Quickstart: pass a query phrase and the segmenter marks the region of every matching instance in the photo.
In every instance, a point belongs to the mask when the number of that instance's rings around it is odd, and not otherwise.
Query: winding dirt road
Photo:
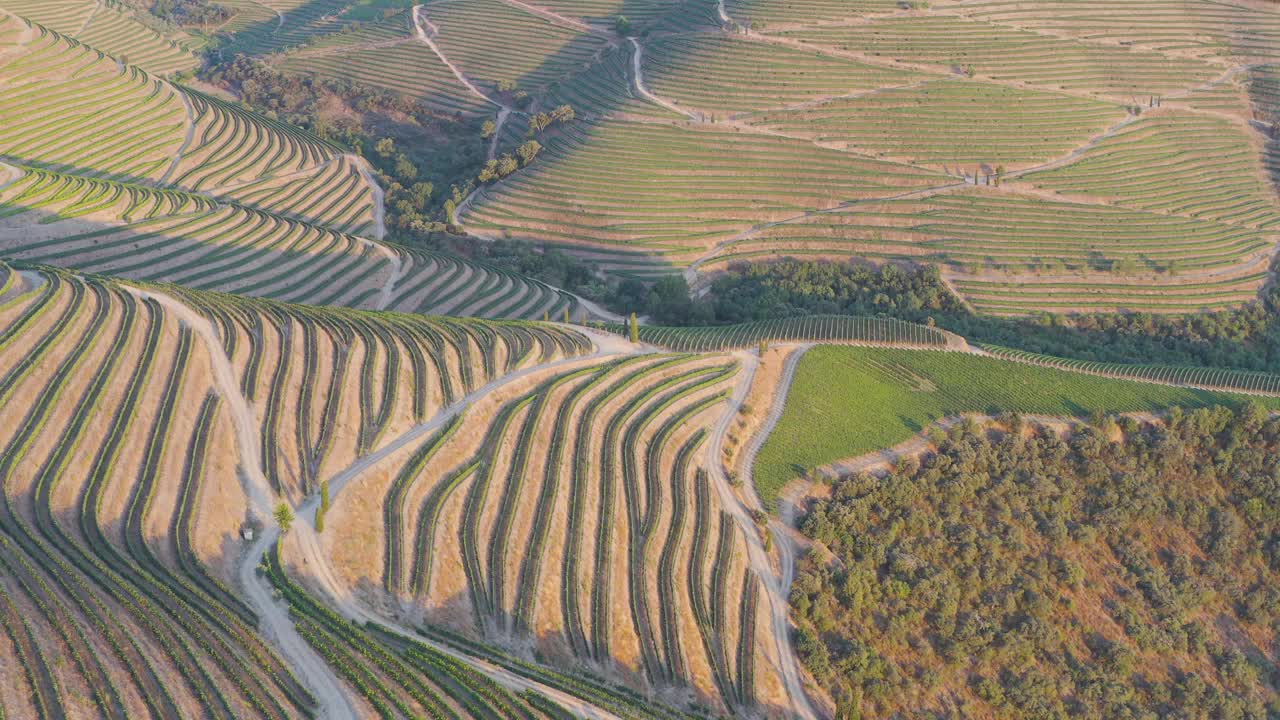
[[[354,165],[365,183],[369,186],[372,197],[372,211],[374,226],[373,234],[375,239],[382,240],[386,237],[385,212],[385,192],[378,183],[374,176],[370,165],[366,159],[351,153],[344,155]]]
[[[444,53],[435,42],[433,38],[437,31],[435,25],[423,14],[424,6],[419,4],[414,6],[411,11],[415,32],[419,40],[425,44],[470,92],[489,103],[501,108],[507,107],[491,98],[470,81],[462,72]]]
[[[782,561],[782,573],[775,574],[748,508],[734,491],[726,476],[722,462],[724,439],[749,392],[759,363],[759,358],[751,353],[741,351],[735,354],[743,365],[743,372],[727,409],[712,431],[705,453],[705,462],[722,503],[742,530],[748,546],[748,560],[766,589],[772,618],[772,632],[777,650],[784,684],[791,702],[793,716],[802,720],[816,720],[818,716],[808,698],[801,680],[796,656],[791,645],[788,595],[793,574],[795,548],[789,537],[775,538]],[[749,474],[743,485],[752,504],[758,509],[762,507]],[[775,398],[774,408],[785,403],[786,390],[791,378],[784,373],[782,389]],[[773,425],[767,423],[760,434],[767,436]]]
[[[170,178],[177,169],[187,150],[193,141],[196,127],[195,109],[186,93],[175,87],[175,92],[182,100],[185,111],[186,134],[183,142],[175,154],[170,166],[158,182],[159,186],[168,184]]]
[[[235,370],[225,353],[214,329],[206,318],[171,296],[151,291],[133,290],[141,298],[151,297],[197,334],[205,345],[210,359],[214,384],[223,399],[234,427],[243,487],[251,507],[268,525],[253,545],[239,558],[236,568],[237,579],[259,618],[261,632],[276,646],[318,703],[318,717],[328,720],[354,720],[357,716],[356,710],[341,688],[342,684],[326,663],[296,631],[286,609],[274,600],[264,578],[257,575],[256,568],[278,536],[279,528],[270,523],[274,494],[262,470],[258,425],[254,412],[240,390]]]
[[[643,54],[643,47],[635,37],[627,38],[633,47],[633,69],[634,87],[637,93],[646,99],[672,111],[696,121],[702,120],[699,115],[683,109],[651,92],[644,83],[642,66]]]

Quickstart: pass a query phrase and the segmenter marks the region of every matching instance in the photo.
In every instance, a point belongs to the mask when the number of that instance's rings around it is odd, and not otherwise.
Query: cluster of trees
[[[388,229],[397,240],[430,244],[434,234],[447,230],[452,211],[470,189],[485,163],[487,146],[479,134],[479,121],[440,113],[414,98],[356,83],[281,72],[257,58],[240,55],[213,65],[204,73],[207,81],[235,90],[246,104],[270,117],[298,125],[365,156],[378,171],[386,197]]]
[[[223,25],[236,15],[235,9],[210,0],[155,0],[148,8],[152,15],[180,27],[200,26],[205,28]]]
[[[712,283],[714,317],[717,322],[734,323],[817,314],[847,314],[870,315],[881,313],[910,316],[914,320],[929,314],[964,312],[963,306],[944,284],[935,266],[902,267],[890,264],[878,268],[864,263],[786,260],[775,264],[734,264]]]
[[[796,646],[805,664],[840,704],[841,717],[1156,718],[1241,718],[1269,720],[1280,714],[1280,421],[1256,406],[1171,412],[1163,423],[1149,426],[1130,419],[1101,419],[1063,438],[1005,417],[1002,432],[968,423],[936,438],[937,454],[903,460],[887,478],[856,476],[833,481],[830,498],[816,502],[802,521],[802,531],[816,543],[803,560],[790,598],[799,626]]]
[[[569,104],[562,104],[547,112],[535,112],[529,119],[529,139],[518,147],[514,154],[506,153],[499,157],[488,160],[478,177],[479,183],[495,182],[510,175],[521,168],[526,167],[535,160],[543,146],[533,137],[539,135],[553,126],[570,122],[577,118],[574,109]],[[498,129],[495,122],[488,120],[482,124],[481,137],[485,139],[492,138]]]
[[[537,247],[529,243],[505,240],[500,240],[489,243],[485,243],[476,248],[473,253],[476,258],[495,266],[540,280],[554,286],[570,290],[593,299],[602,299],[608,292],[608,287],[599,281],[596,270],[575,258],[555,249]]]
[[[731,323],[818,313],[882,314],[916,322],[932,322],[976,341],[993,343],[1058,356],[1106,362],[1181,364],[1280,372],[1280,287],[1268,288],[1257,302],[1238,309],[1180,316],[1145,313],[1105,313],[1064,316],[1043,314],[1031,318],[1009,319],[976,315],[968,311],[943,282],[935,267],[899,268],[890,264],[878,269],[855,262],[785,260],[774,264],[735,265],[713,283],[709,311],[692,302],[688,319],[672,318],[670,324]]]
[[[478,177],[479,182],[494,182],[510,175],[520,168],[528,166],[535,159],[542,148],[541,144],[535,140],[529,140],[518,147],[514,155],[507,153],[498,158],[488,160]]]
[[[572,106],[564,103],[547,112],[537,112],[530,117],[529,124],[531,133],[540,133],[556,124],[563,124],[571,122],[576,119],[576,114]]]
[[[790,260],[774,264],[735,263],[713,282],[710,294],[694,300],[683,276],[673,274],[650,284],[627,278],[609,287],[599,299],[616,310],[637,312],[648,317],[650,323],[679,326],[712,326],[820,314],[878,315],[887,314],[925,322],[934,314],[965,312],[958,299],[946,289],[934,267],[885,265],[878,267],[860,263],[839,263]]]

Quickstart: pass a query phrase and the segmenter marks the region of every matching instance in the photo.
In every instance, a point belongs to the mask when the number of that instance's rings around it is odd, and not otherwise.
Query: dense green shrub
[[[1255,407],[1172,412],[1164,424],[1152,426],[1125,419],[1082,428],[1066,439],[1042,431],[995,433],[971,424],[955,428],[931,457],[905,460],[884,480],[861,475],[834,481],[830,498],[816,502],[801,523],[817,548],[804,558],[790,598],[799,623],[796,649],[823,687],[829,687],[851,716],[931,715],[1060,718],[1068,717],[1275,718],[1280,709],[1276,690],[1280,621],[1280,420]]]

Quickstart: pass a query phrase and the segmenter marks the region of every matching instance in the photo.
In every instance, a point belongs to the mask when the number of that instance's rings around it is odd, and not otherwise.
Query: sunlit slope
[[[157,180],[165,174],[184,143],[186,117],[179,90],[137,67],[120,65],[115,59],[70,37],[10,16],[0,16],[0,27],[11,39],[0,69],[0,155],[25,163],[101,177],[128,181]]]
[[[358,83],[391,91],[416,99],[437,110],[450,113],[459,112],[467,115],[496,110],[495,106],[471,92],[418,34],[412,10],[404,10],[389,17],[360,25],[353,31],[323,36],[304,48],[284,54],[278,64],[282,70],[321,77]]]
[[[795,140],[715,129],[680,129],[667,125],[615,121],[573,130],[550,142],[536,166],[485,192],[464,217],[467,225],[483,232],[505,230],[513,235],[567,242],[591,242],[668,254],[673,264],[684,264],[712,245],[758,223],[795,216],[811,208],[829,208],[850,200],[909,192],[946,179],[936,172],[842,153]]]
[[[580,312],[574,297],[526,277],[443,253],[388,244],[334,230],[329,227],[202,195],[135,184],[95,180],[28,167],[6,165],[11,180],[0,191],[0,252],[9,257],[150,281],[178,283],[188,287],[315,304],[415,312],[539,319],[545,316],[561,320],[567,310],[576,321]],[[290,200],[299,203],[304,196],[292,195]]]
[[[118,3],[100,2],[93,0],[2,0],[0,10],[8,11],[80,40],[127,62],[159,75],[195,69],[199,64],[193,50],[200,42],[184,33],[168,28],[163,30],[160,21]]]
[[[0,409],[10,421],[0,433],[0,588],[0,616],[8,641],[0,645],[0,660],[24,671],[7,676],[6,709],[17,717],[126,716],[300,717],[315,711],[309,691],[256,632],[257,618],[232,578],[241,552],[239,534],[246,519],[267,522],[273,496],[293,502],[316,484],[494,378],[530,365],[581,354],[589,348],[584,337],[555,327],[325,310],[84,277],[46,267],[0,265],[0,352]]]
[[[297,128],[261,116],[225,100],[164,81],[46,28],[10,18],[4,26],[14,59],[0,67],[0,82],[13,91],[0,98],[0,110],[12,123],[0,130],[0,155],[5,179],[0,181],[0,244],[6,256],[140,279],[180,283],[191,287],[317,304],[436,313],[535,318],[580,314],[574,298],[536,281],[443,254],[380,243],[380,199],[364,160]]]
[[[728,355],[652,355],[551,369],[495,393],[371,470],[340,496],[325,522],[334,529],[323,542],[344,582],[378,606],[416,608],[431,622],[473,638],[515,647],[530,646],[560,667],[616,674],[639,688],[654,688],[675,707],[694,704],[743,714],[784,704],[763,591],[747,551],[757,531],[734,518],[708,464],[718,462],[711,440],[738,377],[737,360]]]
[[[0,156],[11,162],[78,175],[134,183],[161,183],[240,201],[292,217],[353,232],[374,231],[374,192],[362,171],[362,160],[344,153],[336,146],[288,125],[268,119],[226,101],[174,85],[93,46],[25,20],[6,17],[2,26],[12,43],[0,71],[0,84],[6,91],[0,101]]]

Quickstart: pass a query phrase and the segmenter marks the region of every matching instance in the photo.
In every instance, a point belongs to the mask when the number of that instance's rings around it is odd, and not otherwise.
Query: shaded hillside
[[[1067,439],[1031,429],[994,436],[968,424],[955,429],[932,458],[902,461],[888,478],[853,477],[834,483],[831,499],[817,502],[802,522],[802,531],[820,545],[803,562],[791,599],[801,627],[797,650],[821,684],[832,689],[846,717],[958,716],[1008,718],[1120,717],[1273,719],[1280,710],[1277,669],[1280,631],[1280,481],[1274,461],[1280,451],[1280,421],[1253,407],[1234,412],[1216,408],[1169,415],[1167,424],[1146,427],[1129,420],[1080,429]]]

